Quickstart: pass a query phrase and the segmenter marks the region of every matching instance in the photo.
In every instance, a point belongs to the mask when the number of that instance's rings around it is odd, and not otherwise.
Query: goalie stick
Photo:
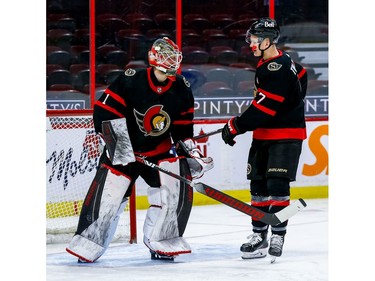
[[[213,199],[239,211],[247,215],[251,216],[254,220],[258,220],[263,222],[269,225],[276,225],[281,223],[287,220],[301,210],[307,206],[304,200],[300,198],[292,204],[286,207],[280,211],[274,214],[266,213],[229,195],[201,182],[195,183],[188,179],[172,172],[142,158],[143,157],[136,156],[136,161],[144,164],[154,169],[158,170],[184,182],[185,183],[195,188],[199,192]]]

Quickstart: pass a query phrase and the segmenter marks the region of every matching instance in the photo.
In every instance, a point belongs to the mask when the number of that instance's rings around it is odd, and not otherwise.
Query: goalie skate
[[[170,261],[174,261],[174,259],[176,256],[171,255],[167,255],[156,252],[152,250],[150,250],[151,258],[151,260],[159,260]]]
[[[249,242],[243,244],[240,249],[243,254],[241,259],[253,259],[266,257],[267,253],[268,244],[267,237],[267,232],[262,232],[264,233],[254,233],[248,238],[250,238]]]

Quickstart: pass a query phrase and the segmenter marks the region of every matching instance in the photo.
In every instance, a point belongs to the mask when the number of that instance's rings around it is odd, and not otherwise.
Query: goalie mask
[[[258,43],[261,43],[265,38],[269,38],[271,44],[275,44],[278,42],[280,35],[280,30],[278,25],[276,21],[275,20],[268,17],[264,17],[266,18],[261,18],[253,23],[249,29],[247,31],[245,40],[248,44],[252,43],[250,39],[251,35],[259,37],[258,38]]]
[[[148,53],[149,64],[168,76],[168,78],[174,81],[175,80],[175,76],[182,60],[182,53],[180,52],[178,47],[173,41],[166,37],[161,38],[163,39],[157,39],[153,44],[151,49]]]

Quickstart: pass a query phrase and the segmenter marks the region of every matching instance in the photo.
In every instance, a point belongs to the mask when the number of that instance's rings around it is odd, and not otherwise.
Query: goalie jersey
[[[107,88],[95,104],[93,117],[95,129],[97,133],[101,133],[101,127],[102,121],[126,117],[127,125],[134,152],[146,156],[155,156],[169,151],[172,145],[172,139],[175,144],[180,140],[193,137],[194,98],[188,81],[181,75],[177,74],[175,82],[169,79],[162,83],[158,82],[151,67],[146,69],[128,69],[118,76],[114,82]]]

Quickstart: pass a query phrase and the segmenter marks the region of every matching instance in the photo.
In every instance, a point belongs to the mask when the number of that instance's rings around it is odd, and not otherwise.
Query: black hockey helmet
[[[246,42],[250,44],[250,37],[251,35],[256,36],[259,38],[259,42],[261,42],[266,38],[270,38],[270,42],[274,44],[278,42],[280,35],[280,29],[277,23],[274,19],[268,17],[264,17],[259,19],[253,23],[247,31],[246,36]]]

